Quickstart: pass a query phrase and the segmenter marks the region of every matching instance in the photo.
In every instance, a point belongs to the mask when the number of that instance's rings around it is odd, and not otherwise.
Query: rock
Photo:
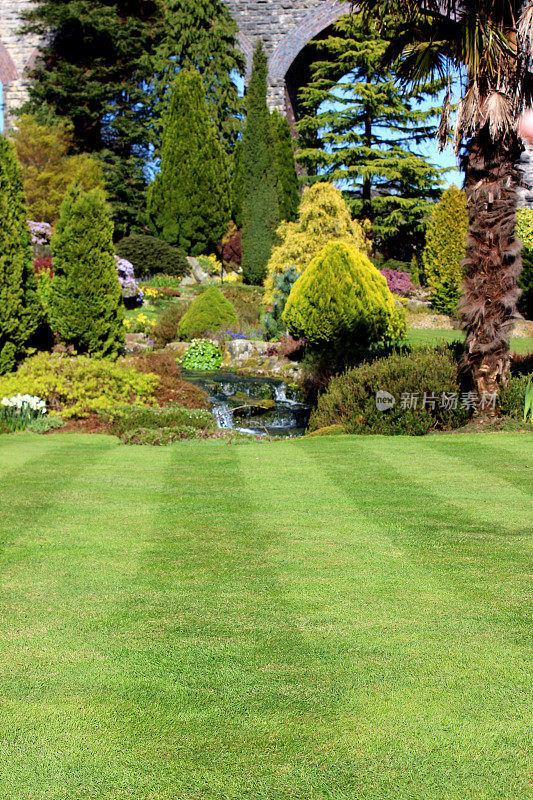
[[[183,277],[180,283],[180,287],[184,287],[184,288],[193,286],[197,286],[197,282],[193,276],[190,275]]]
[[[189,264],[192,276],[195,280],[197,284],[201,284],[207,282],[209,278],[208,273],[204,271],[199,262],[197,258],[191,257],[187,257],[187,261]]]
[[[142,352],[152,348],[153,344],[144,333],[126,333],[125,338],[124,353],[127,354]]]
[[[428,301],[411,298],[407,300],[406,306],[409,310],[416,311],[425,310],[430,308],[430,304]]]
[[[188,348],[190,344],[189,342],[174,341],[169,343],[165,347],[165,349],[173,352],[180,356],[184,354]]]

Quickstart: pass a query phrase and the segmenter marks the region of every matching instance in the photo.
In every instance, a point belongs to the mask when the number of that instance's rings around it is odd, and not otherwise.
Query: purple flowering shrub
[[[406,272],[389,269],[385,269],[380,272],[386,279],[389,290],[394,294],[405,296],[409,295],[416,288],[412,282],[410,274]]]
[[[31,220],[27,221],[31,236],[31,242],[33,245],[44,246],[49,246],[52,234],[52,226],[46,222],[39,222]]]
[[[131,262],[115,255],[116,267],[117,273],[122,290],[122,294],[126,305],[129,306],[141,305],[145,295],[138,285],[134,275],[134,268]]]

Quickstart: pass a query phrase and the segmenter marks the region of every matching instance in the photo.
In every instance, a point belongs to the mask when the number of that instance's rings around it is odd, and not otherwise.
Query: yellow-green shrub
[[[306,269],[314,257],[331,241],[342,242],[351,245],[362,251],[367,251],[367,242],[360,224],[352,218],[341,192],[330,183],[317,183],[304,191],[299,208],[297,221],[293,223],[283,222],[277,229],[279,244],[273,251],[268,264],[265,286],[266,291],[264,301],[268,304],[272,303],[276,276],[292,266],[300,273]]]
[[[469,225],[466,194],[455,186],[451,186],[443,194],[441,201],[436,205],[427,230],[426,244],[423,254],[423,262],[427,282],[432,291],[430,300],[434,309],[442,313],[451,314],[455,313],[460,295],[463,279],[462,261],[466,252],[466,237]]]
[[[298,279],[291,290],[283,316],[290,333],[296,338],[303,338],[313,347],[322,348],[327,345],[345,340],[360,346],[401,341],[405,334],[405,324],[404,317],[387,285],[386,280],[368,258],[354,247],[343,243],[330,243],[315,257],[307,269]]]
[[[194,300],[181,319],[178,325],[178,336],[183,339],[190,339],[208,332],[216,332],[224,327],[238,325],[238,317],[232,304],[215,286],[211,286]]]
[[[100,410],[112,408],[118,404],[150,404],[154,401],[153,396],[160,379],[157,375],[149,373],[142,374],[125,365],[122,359],[114,363],[107,359],[99,359],[82,356],[73,357],[57,354],[40,353],[22,363],[15,373],[0,377],[0,399],[5,396],[12,396],[18,393],[35,395],[46,401],[49,408],[60,412],[63,418],[83,417]]]

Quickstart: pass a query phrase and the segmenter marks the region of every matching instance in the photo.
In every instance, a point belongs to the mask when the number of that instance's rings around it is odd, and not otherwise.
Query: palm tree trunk
[[[515,236],[518,174],[515,166],[523,148],[517,136],[506,137],[507,141],[493,142],[485,126],[469,143],[468,154],[465,158],[465,188],[468,200],[470,224],[466,250],[464,292],[460,307],[461,324],[466,332],[464,360],[480,400],[497,392],[500,385],[506,382],[510,365],[510,338],[514,323],[518,316],[516,306],[520,293],[517,282],[521,271],[521,243]],[[495,413],[487,401],[484,408],[478,405],[478,414],[485,416]]]

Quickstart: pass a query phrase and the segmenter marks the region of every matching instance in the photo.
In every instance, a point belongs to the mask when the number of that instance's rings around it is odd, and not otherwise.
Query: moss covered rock
[[[178,328],[178,336],[182,339],[189,339],[207,332],[215,332],[227,326],[237,325],[239,321],[235,310],[233,306],[216,287],[212,286],[196,298],[180,321]]]

